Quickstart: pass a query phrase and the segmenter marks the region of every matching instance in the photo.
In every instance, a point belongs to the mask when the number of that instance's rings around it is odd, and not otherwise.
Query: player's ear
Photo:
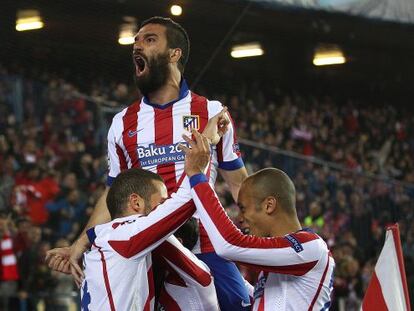
[[[277,199],[273,196],[269,196],[265,198],[263,202],[265,205],[265,210],[266,214],[270,215],[270,214],[274,213],[277,209]]]
[[[135,193],[133,193],[129,196],[128,201],[128,206],[137,213],[142,214],[144,213],[145,209],[145,202],[142,197]]]
[[[170,62],[173,63],[177,63],[181,57],[182,55],[182,50],[179,48],[173,48],[175,49],[170,49]]]

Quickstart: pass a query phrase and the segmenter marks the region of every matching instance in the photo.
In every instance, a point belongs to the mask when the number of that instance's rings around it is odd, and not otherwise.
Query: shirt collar
[[[151,103],[147,97],[145,95],[143,98],[143,102],[146,104],[158,109],[165,109],[177,102],[181,100],[187,96],[189,92],[189,89],[187,84],[184,78],[182,78],[180,84],[180,88],[179,95],[178,99],[171,101],[165,104],[163,104]]]

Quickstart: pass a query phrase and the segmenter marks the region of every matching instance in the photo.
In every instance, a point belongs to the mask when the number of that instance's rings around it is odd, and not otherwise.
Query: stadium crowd
[[[300,154],[309,157],[304,159],[245,145],[240,145],[246,165],[252,171],[269,166],[281,168],[293,178],[297,192],[297,207],[303,226],[313,228],[328,242],[336,262],[334,304],[331,310],[337,310],[340,304],[347,310],[359,310],[359,306],[384,240],[384,226],[399,221],[409,287],[414,288],[414,207],[414,114],[399,111],[388,105],[372,105],[361,100],[336,101],[332,98],[282,94],[269,98],[256,91],[250,96],[243,92],[236,96],[220,95],[215,97],[229,107],[237,127],[239,137]],[[16,264],[1,267],[0,289],[2,294],[0,310],[11,310],[19,305],[20,310],[32,310],[41,303],[47,310],[68,310],[76,290],[70,276],[50,272],[44,261],[45,252],[53,247],[69,245],[84,227],[97,200],[104,189],[107,170],[105,143],[106,125],[112,116],[102,113],[101,100],[127,105],[136,94],[124,84],[96,85],[89,91],[89,99],[79,97],[78,89],[74,85],[56,77],[24,78],[0,68],[0,237],[2,241],[0,253]],[[225,184],[218,180],[217,190],[228,213],[237,225],[237,209]],[[314,158],[342,165],[344,169],[335,169],[329,166],[314,163]],[[254,275],[241,266],[244,276],[251,281]]]

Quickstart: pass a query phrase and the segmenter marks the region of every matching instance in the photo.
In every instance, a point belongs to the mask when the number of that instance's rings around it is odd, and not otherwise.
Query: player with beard
[[[86,228],[110,221],[110,217],[105,202],[109,187],[114,179],[120,172],[132,167],[147,169],[160,175],[164,180],[170,195],[181,183],[184,177],[184,154],[178,147],[182,141],[182,134],[194,129],[203,131],[209,120],[223,109],[219,101],[211,101],[190,91],[183,76],[185,66],[189,56],[190,45],[187,33],[181,26],[168,18],[154,17],[143,22],[135,38],[133,49],[133,59],[135,67],[135,78],[137,86],[143,95],[142,101],[134,103],[115,116],[108,133],[108,157],[109,161],[108,188],[98,202]],[[235,264],[216,255],[204,228],[200,223],[198,240],[192,251],[208,265],[214,278],[221,310],[249,310],[249,297],[242,278]],[[210,182],[214,184],[218,171],[228,184],[234,199],[236,200],[241,183],[248,176],[240,155],[233,124],[230,123],[227,132],[213,149]],[[49,267],[59,271],[68,270],[66,259],[70,258],[72,272],[75,276],[80,269],[77,263],[89,242],[83,233],[70,249],[53,250],[50,255]]]

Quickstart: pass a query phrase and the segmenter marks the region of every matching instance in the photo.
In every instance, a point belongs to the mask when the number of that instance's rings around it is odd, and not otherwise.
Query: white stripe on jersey
[[[155,143],[155,115],[154,108],[150,106],[140,103],[140,110],[138,113],[138,125],[139,131],[137,134],[137,143],[138,147],[140,144],[147,145]],[[148,170],[156,173],[157,165],[153,165],[144,168]]]

